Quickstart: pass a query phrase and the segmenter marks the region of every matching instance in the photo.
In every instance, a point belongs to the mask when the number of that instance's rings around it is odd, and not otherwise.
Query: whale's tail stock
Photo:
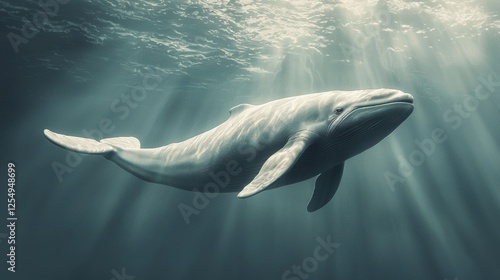
[[[140,141],[134,137],[124,137],[108,138],[97,141],[93,139],[80,137],[71,136],[55,133],[45,128],[44,134],[47,139],[53,143],[63,148],[68,150],[86,154],[107,155],[116,151],[117,148],[122,149],[133,149],[140,148]]]

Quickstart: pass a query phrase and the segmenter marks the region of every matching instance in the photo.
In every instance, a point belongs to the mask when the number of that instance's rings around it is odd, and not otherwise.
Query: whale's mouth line
[[[329,126],[327,131],[331,131],[327,134],[329,135],[333,135],[336,131],[340,124],[351,115],[355,112],[361,109],[373,108],[389,106],[401,104],[399,105],[409,105],[413,107],[414,107],[412,99],[402,99],[400,100],[396,100],[384,103],[364,106],[354,108],[340,119],[338,119],[332,122]],[[332,127],[334,127],[333,131]]]

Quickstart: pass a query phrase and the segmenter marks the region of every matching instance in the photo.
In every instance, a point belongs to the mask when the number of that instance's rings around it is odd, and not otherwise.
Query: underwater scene
[[[271,0],[200,0],[186,1],[148,0],[0,0],[1,167],[0,279],[45,279],[49,280],[256,279],[296,280],[311,279],[410,279],[465,280],[500,279],[500,0],[315,0],[293,1]]]

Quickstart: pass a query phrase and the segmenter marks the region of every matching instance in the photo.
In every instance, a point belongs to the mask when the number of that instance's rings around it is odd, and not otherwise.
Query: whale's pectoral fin
[[[311,143],[316,134],[309,132],[302,132],[294,137],[290,138],[284,147],[271,156],[263,165],[260,171],[257,175],[238,195],[239,198],[245,198],[256,194],[264,190],[290,170],[294,164]]]
[[[313,195],[307,207],[308,212],[313,212],[318,210],[328,203],[333,197],[337,190],[339,186],[343,172],[344,167],[344,163],[342,163],[323,173],[316,179]]]
[[[44,134],[47,139],[57,145],[68,150],[75,151],[80,153],[93,154],[97,154],[104,155],[115,151],[115,147],[122,148],[140,148],[140,141],[133,137],[127,137],[109,138],[101,140],[100,142],[93,139],[63,135],[61,134],[55,133],[45,128]]]

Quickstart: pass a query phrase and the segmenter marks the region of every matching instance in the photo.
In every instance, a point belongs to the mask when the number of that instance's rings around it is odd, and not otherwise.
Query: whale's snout
[[[413,104],[414,100],[413,96],[411,94],[403,92],[398,92],[400,93],[396,93],[395,96],[396,101],[394,102],[404,102],[408,103]]]
[[[399,90],[387,89],[380,89],[376,90],[367,90],[360,92],[355,100],[353,100],[352,107],[344,113],[330,125],[329,132],[329,136],[332,142],[339,154],[342,158],[349,158],[363,151],[379,142],[393,131],[406,119],[407,119],[414,109],[414,99],[412,95]]]
[[[370,99],[370,100],[380,104],[396,102],[398,102],[413,103],[414,99],[412,95],[408,93],[399,90],[391,89],[380,89],[374,91],[370,93],[368,93],[372,95]]]
[[[398,102],[403,103],[413,104],[414,100],[413,96],[410,94],[399,90],[391,89],[378,89],[376,90],[369,90],[361,92],[358,98],[353,103],[353,107],[356,108],[368,107],[370,106],[386,104],[394,103]]]

